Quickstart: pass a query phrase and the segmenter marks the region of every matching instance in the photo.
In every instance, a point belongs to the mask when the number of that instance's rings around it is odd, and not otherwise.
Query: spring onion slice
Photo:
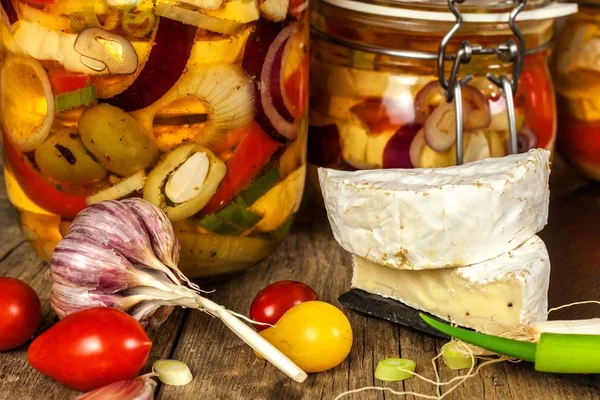
[[[88,105],[97,103],[97,98],[96,93],[95,86],[88,86],[88,87],[65,93],[56,96],[55,101],[57,111],[60,112],[86,105]]]
[[[467,346],[463,345],[456,341],[452,341],[442,346],[442,357],[447,367],[453,370],[470,369],[474,364],[474,358],[470,354],[466,352]]]
[[[412,371],[413,373],[416,368],[416,364],[413,360],[400,358],[389,358],[382,360],[378,364],[375,373],[375,378],[386,381],[402,381],[413,377]]]
[[[187,365],[181,361],[164,359],[166,360],[157,360],[153,365],[153,371],[158,374],[159,380],[163,383],[174,386],[182,386],[190,383],[193,379],[192,373]]]

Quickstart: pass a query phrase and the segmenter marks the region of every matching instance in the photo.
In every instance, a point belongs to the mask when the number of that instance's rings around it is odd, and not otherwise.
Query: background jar
[[[567,17],[558,34],[551,64],[557,96],[558,110],[558,152],[573,166],[592,179],[600,180],[600,3],[595,1],[580,2],[578,13]]]
[[[300,205],[304,187],[306,150],[308,58],[308,19],[305,1],[292,1],[289,6],[260,10],[258,0],[214,0],[200,8],[190,1],[171,2],[151,0],[28,1],[22,0],[1,0],[0,102],[4,159],[4,171],[9,199],[18,211],[24,234],[45,261],[51,257],[54,247],[69,228],[70,221],[90,203],[139,196],[162,208],[174,225],[181,247],[180,268],[190,277],[216,276],[243,270],[271,254],[287,234]]]
[[[456,145],[437,144],[434,137],[424,138],[423,128],[427,124],[449,126],[452,118],[433,121],[435,109],[446,101],[438,81],[437,54],[441,40],[454,25],[454,17],[449,13],[445,14],[446,22],[402,17],[404,10],[397,6],[375,6],[364,3],[332,0],[317,2],[312,16],[310,124],[309,131],[309,179],[316,188],[316,166],[323,166],[348,170],[382,168],[446,167],[456,164]],[[534,147],[554,150],[556,133],[556,111],[554,91],[547,64],[555,16],[573,12],[573,5],[558,5],[554,13],[542,18],[533,9],[540,5],[533,3],[527,13],[523,12],[518,24],[526,43],[527,54],[515,99],[519,153]],[[474,55],[469,63],[461,66],[460,77],[471,74],[475,77],[463,90],[464,103],[469,103],[464,118],[464,163],[487,157],[500,157],[509,154],[507,105],[499,88],[486,78],[486,73],[511,76],[512,64],[501,61],[497,55]],[[446,47],[448,54],[455,54],[463,40],[491,49],[512,37],[506,13],[499,22],[466,22]],[[490,8],[484,9],[489,15],[508,12],[514,6],[512,2],[489,2]],[[437,6],[436,11],[447,11],[446,2],[430,2],[429,7]],[[452,60],[445,64],[447,75],[451,69]]]

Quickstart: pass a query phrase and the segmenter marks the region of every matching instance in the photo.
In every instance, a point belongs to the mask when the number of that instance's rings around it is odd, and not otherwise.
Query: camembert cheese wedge
[[[394,299],[414,308],[430,313],[453,323],[489,333],[497,333],[507,325],[513,327],[518,324],[526,324],[547,319],[548,293],[550,274],[550,262],[546,246],[538,236],[534,236],[516,249],[495,259],[479,264],[465,267],[423,271],[397,270],[373,263],[357,256],[352,256],[354,265],[352,287],[385,297]]]
[[[431,269],[464,266],[483,262],[513,250],[542,229],[547,224],[549,199],[550,152],[542,149],[534,149],[526,153],[486,159],[453,167],[430,169],[404,169],[370,170],[351,172],[319,168],[319,178],[330,224],[336,241],[348,252],[376,263],[399,269]]]

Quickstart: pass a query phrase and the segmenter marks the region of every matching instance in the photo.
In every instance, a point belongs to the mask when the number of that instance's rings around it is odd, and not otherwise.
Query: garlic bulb
[[[180,282],[171,269],[160,261],[155,254],[144,221],[124,203],[114,200],[107,200],[89,206],[77,215],[70,225],[69,233],[77,232],[116,250],[122,254],[134,263],[163,272],[175,283],[180,286]],[[161,230],[155,234],[168,236],[169,232]]]
[[[177,267],[180,250],[172,225],[161,210],[153,204],[141,199],[129,199],[120,201],[108,200],[93,204],[80,213],[73,221],[67,234],[58,244],[49,264],[49,276],[53,281],[51,296],[51,305],[60,318],[82,309],[97,306],[112,307],[128,313],[145,325],[158,326],[166,320],[175,306],[199,309],[219,319],[247,344],[294,380],[302,383],[308,376],[287,357],[251,328],[222,306],[200,296],[198,287],[190,282]]]
[[[177,265],[180,255],[180,245],[172,225],[168,218],[161,210],[156,207],[152,207],[151,203],[143,199],[136,198],[122,200],[121,202],[131,208],[139,217],[143,223],[149,236],[152,248],[158,259],[167,266],[177,273],[178,277],[184,281],[196,290],[199,290],[199,286],[192,282],[179,270]]]

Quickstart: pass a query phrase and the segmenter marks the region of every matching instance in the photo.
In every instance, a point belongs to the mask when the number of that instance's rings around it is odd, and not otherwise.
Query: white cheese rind
[[[541,230],[547,224],[549,199],[550,152],[542,149],[535,149],[526,153],[497,158],[490,158],[458,166],[435,169],[403,169],[371,170],[351,172],[319,168],[319,178],[330,224],[336,241],[347,251],[376,263],[399,269],[428,269],[471,265],[491,259],[514,249]]]
[[[385,297],[394,299],[412,307],[432,314],[453,323],[489,333],[498,333],[507,326],[514,327],[519,324],[529,324],[534,322],[547,320],[548,292],[550,273],[550,262],[546,246],[538,236],[533,236],[520,247],[495,259],[480,264],[464,267],[421,271],[397,270],[373,263],[363,258],[353,256],[353,274],[352,287]]]

